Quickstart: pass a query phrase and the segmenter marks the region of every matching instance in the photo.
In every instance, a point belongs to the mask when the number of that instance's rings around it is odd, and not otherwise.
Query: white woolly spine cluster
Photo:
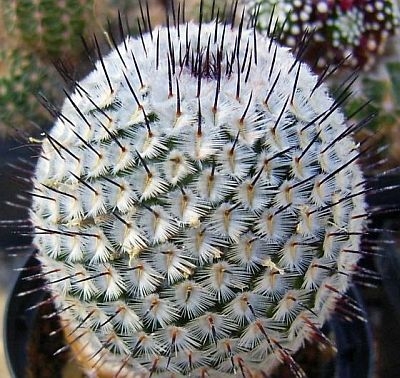
[[[72,347],[80,342],[89,366],[95,370],[105,366],[122,376],[192,377],[241,375],[248,377],[268,372],[276,361],[288,363],[297,376],[305,375],[291,356],[306,340],[323,339],[320,329],[332,313],[336,302],[344,297],[357,264],[366,211],[362,173],[357,163],[359,148],[350,135],[343,116],[327,93],[326,87],[287,51],[251,29],[233,28],[216,22],[199,26],[192,23],[157,29],[136,39],[129,37],[107,56],[101,56],[93,72],[76,85],[75,91],[69,95],[53,128],[43,141],[35,176],[31,220],[35,228],[35,242],[42,268]]]

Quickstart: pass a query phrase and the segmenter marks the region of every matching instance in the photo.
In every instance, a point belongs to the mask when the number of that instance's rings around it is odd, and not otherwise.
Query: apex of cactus
[[[337,102],[330,98],[325,85],[286,50],[254,30],[216,22],[160,27],[135,39],[129,36],[107,56],[100,54],[93,72],[77,84],[74,92],[68,95],[51,132],[43,139],[41,155],[35,172],[31,218],[42,269],[70,344],[94,371],[104,368],[119,376],[230,376],[239,372],[245,377],[265,375],[277,361],[287,363],[298,377],[305,374],[290,356],[307,341],[324,340],[321,329],[348,288],[360,257],[360,238],[367,216],[363,175],[357,162],[362,151],[351,135],[353,128],[348,126]]]
[[[305,57],[312,65],[319,58],[318,67],[323,67],[327,64],[336,64],[345,60],[345,66],[352,67],[361,67],[365,69],[371,68],[378,54],[382,54],[389,36],[395,34],[400,22],[400,13],[397,0],[367,0],[333,1],[323,0],[315,1],[311,0],[301,1],[271,0],[253,0],[244,2],[249,8],[253,16],[257,14],[256,21],[259,28],[264,31],[271,26],[270,19],[274,17],[272,28],[276,22],[275,31],[279,33],[279,39],[284,45],[297,48],[307,32],[311,34]]]

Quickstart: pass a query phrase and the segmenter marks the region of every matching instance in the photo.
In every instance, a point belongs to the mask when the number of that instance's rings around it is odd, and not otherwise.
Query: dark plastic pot
[[[32,274],[32,270],[27,270],[20,273],[9,297],[5,313],[4,326],[4,332],[5,354],[11,376],[15,378],[22,378],[26,377],[27,357],[28,343],[36,321],[37,309],[29,309],[41,302],[45,297],[45,292],[40,289],[42,284],[39,280],[26,280],[26,277]],[[40,265],[33,254],[26,261],[24,268],[34,269]],[[19,294],[32,290],[31,294],[20,296]]]
[[[372,334],[368,323],[360,320],[346,321],[337,316],[330,321],[329,326],[335,336],[335,342],[338,352],[335,365],[336,369],[335,376],[339,378],[368,378],[372,377],[373,368],[374,362],[372,350]],[[347,294],[351,297],[361,306],[363,302],[360,294],[358,290],[354,288]]]

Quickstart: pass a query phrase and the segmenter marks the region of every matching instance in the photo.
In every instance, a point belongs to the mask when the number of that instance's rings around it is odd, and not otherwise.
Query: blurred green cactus
[[[45,127],[50,118],[47,111],[38,103],[37,96],[40,91],[46,94],[52,102],[59,103],[60,81],[53,64],[57,59],[62,58],[72,62],[81,55],[83,48],[80,37],[96,19],[93,15],[94,9],[92,0],[86,2],[77,0],[56,1],[50,0],[37,1],[25,0],[0,0],[0,39],[2,43],[0,54],[1,63],[0,70],[0,137],[14,135],[17,130],[27,129],[32,123],[36,123],[41,127]],[[50,89],[58,88],[57,92]]]
[[[346,110],[349,115],[354,114],[353,119],[355,122],[359,122],[372,114],[376,115],[369,122],[369,128],[364,131],[369,130],[369,137],[374,137],[382,145],[384,145],[386,150],[383,155],[386,160],[384,164],[385,168],[390,168],[397,167],[400,163],[400,145],[398,141],[400,140],[400,65],[397,54],[392,55],[390,60],[381,62],[375,71],[366,74],[362,74],[358,81],[357,85],[354,89],[354,94],[348,104]]]
[[[0,138],[15,134],[16,129],[24,129],[33,122],[43,127],[49,118],[36,99],[38,92],[45,92],[51,102],[60,103],[62,93],[60,89],[61,83],[54,67],[54,62],[62,60],[73,66],[80,63],[75,72],[77,78],[86,72],[81,63],[85,48],[81,40],[82,35],[87,41],[91,40],[94,32],[98,33],[102,30],[107,34],[110,28],[116,31],[118,19],[118,9],[122,13],[123,23],[127,22],[131,23],[131,31],[135,32],[138,28],[136,19],[142,12],[147,10],[144,4],[141,11],[138,1],[114,0],[0,0],[0,41],[2,45],[0,53],[1,62],[0,69]],[[149,13],[163,15],[162,4],[159,0],[149,0]],[[153,18],[153,25],[163,21],[164,15],[162,20],[158,17]],[[49,90],[58,87],[57,91]],[[90,49],[92,44],[88,43]]]
[[[33,122],[44,126],[49,120],[49,116],[43,107],[41,107],[36,97],[39,92],[45,92],[48,96],[55,91],[50,89],[54,82],[44,78],[53,67],[47,67],[36,57],[29,54],[28,52],[14,48],[7,48],[0,51],[0,137],[4,137],[7,135],[13,135],[18,131],[22,129],[27,129]],[[55,77],[53,72],[52,77]]]
[[[39,0],[35,1],[29,0],[2,0],[0,2],[3,13],[4,25],[8,34],[18,39],[25,45],[27,49],[35,52],[43,57],[57,58],[61,56],[70,56],[71,52],[80,53],[82,49],[79,35],[83,35],[96,21],[94,15],[94,0]]]

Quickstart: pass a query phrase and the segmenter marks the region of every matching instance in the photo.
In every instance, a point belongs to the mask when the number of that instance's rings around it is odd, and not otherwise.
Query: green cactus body
[[[45,78],[49,73],[50,68],[45,69],[43,64],[35,57],[25,52],[15,48],[0,51],[1,68],[0,69],[0,136],[9,135],[21,129],[25,129],[29,126],[31,121],[36,122],[40,124],[49,123],[50,119],[47,112],[44,108],[40,107],[36,96],[38,92],[54,93],[54,88],[51,88],[52,81],[47,82]]]
[[[336,64],[346,59],[345,66],[352,67],[362,67],[366,69],[371,68],[377,56],[383,52],[389,36],[395,34],[400,22],[400,14],[397,0],[365,0],[345,1],[311,0],[301,1],[271,0],[255,1],[244,1],[251,13],[258,12],[257,23],[260,29],[264,30],[268,28],[272,13],[276,17],[277,25],[276,31],[283,30],[279,38],[284,45],[296,48],[304,37],[305,33],[311,32],[311,41],[308,46],[305,56],[308,62],[314,65],[316,58],[319,58],[319,68],[323,67],[327,64]]]
[[[94,0],[39,0],[35,1],[29,0],[14,0],[10,1],[1,1],[4,23],[9,33],[13,38],[18,37],[31,50],[43,56],[52,58],[64,56],[66,53],[82,51],[81,46],[80,35],[84,35],[87,30],[95,23],[94,10]]]
[[[199,26],[192,23],[170,28],[161,27],[137,39],[130,37],[97,63],[96,69],[77,85],[75,91],[66,99],[59,118],[42,144],[42,150],[35,173],[31,217],[43,273],[72,348],[76,347],[94,372],[106,367],[113,375],[139,377],[228,377],[238,373],[246,377],[264,376],[279,362],[287,363],[298,377],[305,374],[290,356],[308,341],[327,342],[320,329],[344,297],[360,256],[360,236],[365,226],[364,178],[356,161],[360,153],[343,116],[322,82],[286,50],[253,30],[238,29],[216,22]]]

